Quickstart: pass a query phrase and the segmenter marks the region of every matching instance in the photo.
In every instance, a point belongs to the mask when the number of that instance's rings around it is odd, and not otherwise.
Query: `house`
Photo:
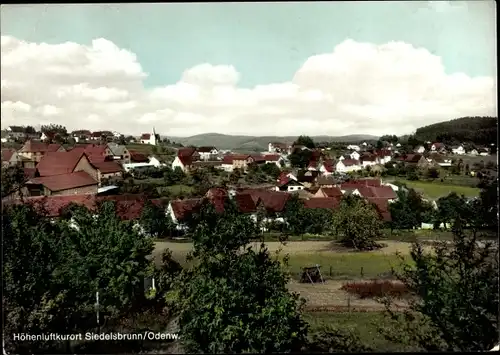
[[[281,191],[290,192],[304,189],[304,185],[297,181],[290,179],[290,180],[283,184],[279,185],[276,187],[276,191]]]
[[[465,154],[465,150],[463,146],[461,144],[460,146],[456,146],[452,147],[452,153],[458,155],[463,155]]]
[[[335,164],[334,160],[330,159],[325,159],[319,166],[319,171],[323,176],[327,176],[333,174],[335,171]]]
[[[193,162],[199,160],[200,154],[196,150],[196,148],[182,148],[178,150],[177,155],[173,162],[171,166],[174,171],[178,166],[182,171],[187,172],[190,168]]]
[[[349,156],[351,159],[355,160],[359,160],[360,158],[360,153],[359,155],[358,151],[354,151],[350,153]]]
[[[211,160],[215,160],[220,152],[215,147],[211,146],[203,146],[196,149],[199,154],[201,160],[206,160],[204,161]]]
[[[268,152],[271,153],[285,153],[288,151],[289,145],[279,142],[270,142],[268,145]]]
[[[361,157],[361,159],[362,167],[365,168],[369,166],[372,166],[377,164],[377,156],[376,156],[372,154],[363,154]]]
[[[309,188],[316,182],[320,175],[320,171],[311,171],[305,170],[307,171],[300,171],[297,175],[297,179],[295,180],[299,182],[302,184],[307,188]]]
[[[124,170],[121,165],[114,161],[108,161],[102,160],[104,161],[91,161],[91,165],[97,170],[97,181],[101,184],[104,179],[121,179],[123,176],[123,172]]]
[[[488,148],[479,148],[478,151],[479,151],[479,155],[482,156],[488,156],[490,155],[489,150]]]
[[[392,157],[392,153],[391,150],[387,149],[379,149],[381,150],[377,150],[373,153],[377,156],[379,163],[380,164],[385,164],[391,161]]]
[[[349,145],[348,144],[347,149],[350,150],[360,151],[360,147],[357,145]]]
[[[479,154],[478,150],[477,149],[473,149],[469,151],[468,154],[468,155],[473,156],[478,156]]]
[[[264,162],[267,164],[274,164],[279,168],[281,168],[283,165],[284,167],[284,161],[282,157],[280,155],[276,154],[266,154],[264,155],[263,156]]]
[[[424,146],[423,146],[419,146],[414,150],[416,153],[423,154],[426,150]]]
[[[19,155],[28,159],[35,162],[39,162],[42,158],[47,152],[63,152],[65,151],[64,147],[59,144],[50,144],[39,142],[35,142],[29,139],[18,151]]]
[[[379,187],[371,186],[365,186],[359,185],[361,186],[356,187],[356,194],[364,198],[378,198],[385,199],[389,201],[396,200],[397,196],[394,190],[389,186],[377,186]]]
[[[420,162],[423,164],[424,161],[420,159],[424,158],[425,160],[425,157],[421,154],[408,154],[407,156],[403,157],[403,162],[408,165],[416,165]]]
[[[78,143],[79,141],[83,141],[90,140],[92,135],[91,131],[87,130],[76,130],[71,133],[71,137]]]
[[[244,171],[248,168],[248,165],[255,162],[255,158],[250,155],[240,154],[242,155],[231,155],[229,159],[225,160],[227,161],[231,160],[233,165],[232,170],[236,169],[240,169]],[[226,157],[223,158],[226,159]],[[225,162],[224,160],[223,163]]]
[[[323,187],[327,188],[330,187],[334,187],[337,183],[337,179],[336,179],[331,175],[324,175],[318,177],[316,183],[319,187],[319,188]]]
[[[157,158],[153,156],[152,156],[148,158],[146,162],[130,163],[126,163],[122,164],[123,168],[125,172],[130,172],[136,169],[158,168],[159,168],[166,165]]]
[[[104,138],[105,138],[102,131],[95,131],[97,132],[92,132],[90,138],[90,140],[100,140]]]
[[[446,147],[445,146],[443,143],[433,143],[430,148],[431,148],[431,151],[436,152],[444,151]]]
[[[15,149],[2,149],[1,152],[2,166],[5,167],[18,165],[20,161],[19,160],[18,154]]]
[[[143,153],[134,150],[130,150],[129,148],[130,158],[130,163],[149,163],[149,159],[147,155]]]
[[[389,200],[382,198],[366,198],[366,201],[374,206],[377,211],[379,215],[381,220],[385,222],[390,222],[392,221],[392,217],[390,213],[389,204]]]
[[[315,198],[338,198],[342,197],[343,193],[339,187],[320,187],[319,189],[314,195]]]
[[[158,136],[155,131],[154,126],[152,132],[153,133],[143,133],[140,138],[140,143],[145,144],[156,145],[158,141]]]
[[[291,180],[293,180],[297,181],[297,177],[290,172],[282,171],[278,177],[277,176],[276,182],[281,185],[282,184],[284,184]]]
[[[304,207],[307,208],[313,208],[332,209],[330,210],[338,209],[340,205],[340,197],[319,197],[317,198],[313,198],[304,201]]]
[[[227,172],[232,172],[233,170],[233,159],[232,155],[227,155],[225,156],[224,156],[220,166],[221,169]]]
[[[336,167],[336,171],[340,173],[344,173],[356,171],[360,170],[361,168],[360,162],[358,160],[350,159],[342,159],[337,162]]]
[[[131,155],[129,151],[126,147],[125,145],[121,145],[114,143],[109,143],[108,146],[113,158],[113,160],[118,161],[118,162],[123,164],[127,164],[131,163]]]
[[[65,195],[96,194],[98,189],[98,182],[85,171],[79,171],[70,173],[41,177],[36,177],[31,179],[26,182],[26,187],[29,192],[30,196],[42,196]]]
[[[26,135],[26,130],[24,127],[20,126],[10,126],[6,129],[8,136],[8,137],[15,140],[16,139],[24,138]]]

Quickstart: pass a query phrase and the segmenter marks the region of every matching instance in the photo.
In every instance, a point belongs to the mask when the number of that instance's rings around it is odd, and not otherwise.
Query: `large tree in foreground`
[[[361,250],[368,250],[379,247],[376,241],[382,237],[382,224],[375,207],[356,196],[348,196],[342,199],[339,209],[333,214],[333,230],[337,235],[341,243],[346,246]]]
[[[112,203],[108,202],[98,207],[97,214],[79,206],[67,209],[66,218],[56,221],[49,220],[40,209],[27,205],[17,205],[2,210],[3,244],[3,307],[4,325],[7,330],[6,347],[14,353],[48,351],[55,352],[60,351],[60,343],[26,342],[15,342],[10,335],[16,333],[38,334],[45,333],[68,334],[95,330],[97,326],[95,312],[96,292],[100,292],[101,321],[106,314],[109,319],[118,319],[122,316],[131,314],[141,308],[145,299],[143,279],[154,271],[149,257],[154,246],[151,238],[142,235],[134,228],[132,223],[120,220]],[[65,348],[66,353],[72,350]]]
[[[470,226],[469,218],[463,215],[456,218],[453,230],[454,238],[452,244],[443,242],[434,247],[432,251],[427,253],[419,243],[414,244],[411,253],[412,264],[404,264],[403,271],[397,276],[413,294],[409,310],[403,313],[393,313],[388,302],[388,312],[400,331],[396,333],[382,330],[385,336],[394,341],[406,343],[428,351],[482,351],[489,350],[498,343],[498,333],[499,299],[498,246],[480,240],[474,228],[464,229],[465,225]]]
[[[191,269],[184,271],[178,281],[176,291],[171,293],[170,300],[178,307],[181,338],[186,352],[201,353],[287,352],[299,350],[304,344],[306,337],[306,325],[301,318],[298,296],[288,292],[286,285],[288,281],[283,272],[279,261],[273,259],[263,244],[256,248],[245,248],[257,233],[255,223],[249,216],[241,215],[231,201],[226,203],[224,213],[217,213],[211,203],[205,201],[199,213],[194,216],[197,222],[193,234],[194,250],[193,255],[198,261]]]

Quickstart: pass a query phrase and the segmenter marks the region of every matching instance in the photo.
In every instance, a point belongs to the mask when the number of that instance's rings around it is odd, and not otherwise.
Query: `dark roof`
[[[320,174],[320,172],[318,171],[302,171],[298,174],[297,175],[297,180],[300,182],[306,182],[311,183],[315,181],[318,177]]]
[[[330,175],[331,176],[319,176],[317,180],[317,184],[321,186],[322,185],[334,185],[337,183],[337,179]]]
[[[233,163],[233,156],[231,155],[227,155],[223,157],[222,164],[232,165]]]
[[[408,154],[404,160],[405,162],[410,163],[416,163],[421,159],[423,155],[421,154]]]
[[[268,155],[264,155],[263,158],[266,162],[276,162],[280,160],[280,155],[274,154],[266,154]]]
[[[93,162],[92,165],[93,166],[103,174],[106,174],[119,172],[123,171],[121,165],[113,161],[103,161],[101,162]]]
[[[70,133],[74,136],[90,136],[91,134],[90,130],[77,130]]]
[[[144,154],[133,150],[129,150],[130,154],[130,160],[133,162],[149,162],[149,158]]]
[[[145,140],[149,140],[151,138],[151,134],[149,133],[144,133],[141,135],[141,139]]]
[[[188,147],[189,148],[182,148],[178,149],[177,155],[178,157],[185,156],[191,157],[195,152],[196,154],[196,148],[192,148]]]
[[[332,173],[330,172],[334,172],[335,168],[335,164],[334,160],[330,159],[328,159],[323,161],[323,165],[326,171]]]
[[[358,160],[350,159],[344,159],[340,162],[342,162],[344,166],[349,166],[358,165],[359,163],[359,161]]]
[[[201,146],[203,147],[198,147],[197,150],[198,152],[205,153],[209,153],[213,150],[217,148],[214,147],[212,146]]]
[[[28,181],[29,184],[37,184],[45,186],[49,190],[54,192],[77,188],[82,187],[94,185],[98,186],[98,182],[92,178],[89,174],[83,171],[78,171],[80,172],[75,172],[57,175],[47,176],[34,178]]]
[[[45,176],[58,175],[63,174],[72,173],[78,163],[82,159],[86,159],[86,155],[77,151],[75,152],[72,151],[68,152],[49,152],[44,155],[41,159],[37,166],[38,171],[40,172],[40,176]]]
[[[191,214],[196,211],[201,202],[201,198],[191,198],[193,199],[175,200],[171,201],[170,204],[173,212],[178,221],[182,220],[186,218]]]
[[[279,187],[292,186],[302,186],[304,185],[299,182],[292,179],[289,179],[288,181],[278,186],[281,186]]]
[[[307,208],[317,208],[334,209],[338,208],[340,204],[340,198],[332,197],[327,197],[325,198],[313,198],[304,201],[304,207]]]
[[[37,175],[37,169],[35,168],[24,168],[24,176],[28,179],[35,178]]]
[[[182,155],[180,156],[178,156],[178,158],[184,166],[189,166],[191,165],[193,161],[192,156],[188,156]]]
[[[5,162],[10,161],[10,160],[15,152],[15,150],[13,149],[2,149],[1,152],[2,157],[1,158],[3,162]]]
[[[271,191],[267,190],[255,189],[250,189],[242,191],[245,193],[250,194],[256,205],[262,204],[267,211],[274,212],[282,212],[285,206],[291,195],[285,192]]]
[[[388,199],[380,198],[367,198],[368,202],[373,204],[374,205],[382,220],[386,221],[388,222],[392,220],[392,219],[389,208],[389,204]]]
[[[49,152],[55,152],[62,148],[63,147],[59,144],[49,144],[42,142],[34,142],[30,140],[28,140],[19,151],[28,153],[31,152],[33,153],[40,152],[44,153]]]
[[[326,188],[328,187],[322,187],[321,190],[326,196],[331,197],[341,197],[343,194],[340,188],[336,187]]]

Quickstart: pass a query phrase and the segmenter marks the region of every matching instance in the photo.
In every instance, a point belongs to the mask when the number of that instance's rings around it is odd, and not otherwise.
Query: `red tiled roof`
[[[120,172],[122,171],[122,167],[117,163],[113,161],[104,161],[100,162],[92,162],[92,165],[103,174],[106,174]]]
[[[241,193],[234,196],[234,200],[240,212],[245,213],[251,213],[256,211],[256,206],[254,200],[253,200],[251,195],[246,193]]]
[[[268,155],[264,155],[264,160],[267,162],[276,162],[280,160],[280,155],[274,154],[266,154]]]
[[[422,155],[420,154],[408,154],[404,160],[405,162],[412,163],[416,163],[421,159]]]
[[[58,144],[49,144],[41,142],[34,142],[30,140],[28,140],[19,151],[29,153],[29,152],[33,153],[40,152],[44,153],[49,152],[55,152],[59,150],[62,146]]]
[[[149,140],[151,138],[151,134],[148,133],[144,133],[142,134],[140,139],[145,140]]]
[[[37,169],[35,168],[24,168],[24,176],[29,179],[34,178],[36,175]]]
[[[236,160],[246,160],[252,157],[253,156],[242,154],[238,154],[240,155],[233,155],[233,161]]]
[[[350,166],[359,165],[359,161],[358,160],[350,159],[343,159],[342,162],[344,166]]]
[[[388,199],[382,198],[367,198],[366,200],[374,205],[377,211],[381,217],[384,221],[391,221],[392,219],[389,208],[389,204]]]
[[[366,198],[373,197],[377,197],[374,192],[372,188],[368,186],[361,185],[356,188],[361,195],[362,197]]]
[[[360,179],[355,181],[357,181],[357,183],[362,184],[367,186],[380,187],[381,185],[381,180],[379,179]]]
[[[1,152],[2,157],[1,157],[3,162],[5,162],[10,161],[15,151],[14,149],[2,149]]]
[[[37,166],[38,171],[40,172],[40,176],[47,176],[64,174],[68,173],[72,173],[75,168],[80,160],[85,154],[80,153],[77,151],[75,152],[72,151],[68,152],[49,152],[44,155],[41,159]]]
[[[321,190],[327,197],[340,197],[343,195],[341,189],[337,187],[333,187],[329,188],[322,187]]]
[[[51,191],[55,192],[60,191],[82,187],[99,184],[87,173],[83,171],[78,171],[80,172],[75,172],[57,175],[47,176],[30,179],[28,183],[35,184],[40,184],[44,186]]]
[[[148,157],[144,154],[133,150],[129,150],[130,156],[131,161],[134,162],[149,162],[149,161]]]
[[[315,160],[311,160],[308,165],[307,168],[310,169],[316,169],[318,165],[318,162]]]
[[[184,166],[190,166],[192,164],[193,160],[194,159],[190,156],[178,156],[178,158]]]
[[[232,165],[233,163],[233,156],[231,155],[227,155],[223,157],[222,164]]]
[[[208,198],[214,198],[212,197],[219,198],[224,198],[228,196],[228,194],[226,190],[222,188],[210,188],[207,192],[205,196]]]
[[[304,207],[307,208],[317,208],[334,209],[338,208],[340,204],[340,198],[336,197],[327,197],[325,198],[313,198],[304,201]]]
[[[374,155],[369,154],[369,155],[367,154],[365,155],[363,155],[360,159],[363,161],[368,161],[372,162],[376,161],[376,156]]]
[[[376,149],[375,154],[381,157],[391,156],[392,155],[390,150],[384,149],[379,149],[381,150],[377,150]]]
[[[323,165],[326,171],[332,173],[330,172],[334,172],[335,168],[333,159],[323,160]]]
[[[393,199],[397,198],[397,195],[393,189],[389,186],[381,186],[377,187],[371,187],[371,188],[374,193],[375,197],[380,198],[389,199]]]
[[[195,209],[201,204],[201,199],[197,198],[193,198],[195,199],[174,200],[170,202],[173,212],[175,216],[179,221],[184,219],[197,210]]]
[[[282,212],[285,206],[291,195],[285,192],[271,191],[267,190],[253,189],[250,189],[240,192],[250,194],[252,198],[256,204],[262,203],[265,208],[269,211],[276,212]]]
[[[445,145],[442,143],[433,143],[433,145],[437,148],[443,148]]]
[[[177,153],[177,155],[178,157],[185,156],[191,157],[196,151],[196,148],[191,148],[187,147],[189,148],[180,148]]]
[[[31,197],[25,198],[26,202],[42,207],[48,212],[48,217],[59,217],[62,209],[71,203],[75,203],[86,207],[91,210],[95,210],[97,202],[111,201],[115,203],[117,214],[120,218],[127,220],[136,219],[140,218],[140,216],[144,207],[146,200],[145,196],[141,194],[135,194],[108,196],[97,196],[93,194],[78,194],[80,195],[49,196]],[[166,201],[161,199],[152,199],[151,202],[159,207],[163,207],[166,205]],[[20,201],[16,201],[15,203],[20,203]]]

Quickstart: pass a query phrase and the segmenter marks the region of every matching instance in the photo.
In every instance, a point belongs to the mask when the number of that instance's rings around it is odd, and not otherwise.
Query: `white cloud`
[[[264,84],[251,88],[239,88],[240,75],[232,65],[200,64],[179,74],[178,83],[147,89],[143,82],[147,76],[134,54],[122,49],[106,39],[95,39],[89,47],[71,42],[57,45],[29,43],[7,36],[1,36],[1,91],[2,127],[14,124],[36,125],[49,122],[66,125],[69,130],[86,128],[92,130],[107,129],[136,134],[149,131],[153,125],[163,135],[190,135],[207,132],[233,133],[255,135],[277,135],[320,134],[341,135],[358,133],[373,134],[395,133],[400,134],[408,133],[420,126],[467,115],[496,115],[496,81],[489,77],[472,78],[462,73],[446,74],[440,58],[423,49],[401,42],[394,42],[378,45],[347,40],[336,46],[332,52],[309,57],[288,82]]]

